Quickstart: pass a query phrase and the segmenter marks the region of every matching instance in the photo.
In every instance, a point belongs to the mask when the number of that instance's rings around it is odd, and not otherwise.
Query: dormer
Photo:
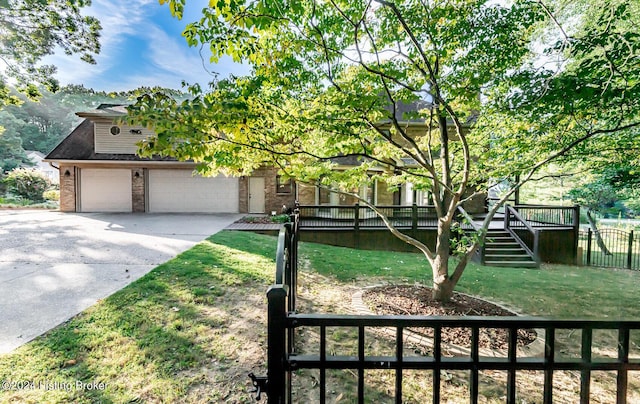
[[[126,115],[126,106],[120,105],[102,104],[95,110],[77,113],[78,116],[89,119],[94,126],[94,137],[95,153],[98,154],[104,153],[109,154],[135,154],[137,150],[137,143],[146,138],[154,135],[154,132],[142,126],[131,126],[120,123],[118,119]]]

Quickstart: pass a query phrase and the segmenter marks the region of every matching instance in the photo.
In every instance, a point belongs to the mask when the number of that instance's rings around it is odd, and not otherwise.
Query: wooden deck
[[[261,223],[243,223],[235,222],[225,228],[225,230],[246,231],[252,231],[256,232],[265,231],[279,231],[282,227],[282,223],[267,223],[269,224]]]

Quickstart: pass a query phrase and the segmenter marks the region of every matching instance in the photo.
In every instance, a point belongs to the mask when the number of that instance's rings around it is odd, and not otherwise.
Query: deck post
[[[578,205],[574,205],[573,208],[573,224],[572,222],[574,233],[574,250],[576,258],[576,265],[578,262],[578,257],[577,259],[579,241],[580,223],[580,206]]]
[[[505,204],[504,207],[504,224],[503,226],[504,230],[508,230],[510,226],[510,206],[509,204]]]
[[[415,235],[418,229],[418,213],[417,204],[414,202],[412,205],[412,217],[411,215],[412,221],[412,230],[414,235]]]
[[[354,206],[354,248],[359,249],[360,245],[359,241],[360,219],[360,206],[358,202],[356,202]]]

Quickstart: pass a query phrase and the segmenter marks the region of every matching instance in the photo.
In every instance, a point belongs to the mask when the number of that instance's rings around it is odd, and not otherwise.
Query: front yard
[[[9,355],[0,356],[0,402],[72,402],[76,403],[119,402],[254,402],[247,373],[266,374],[266,289],[274,277],[275,238],[251,233],[225,231],[212,237],[154,270],[144,277],[71,320]],[[638,319],[640,312],[640,272],[559,266],[545,267],[541,270],[478,267],[471,265],[464,276],[458,290],[489,299],[530,315],[618,319]],[[314,244],[300,244],[301,267],[300,292],[302,310],[318,312],[349,312],[351,294],[364,286],[385,283],[429,283],[430,275],[421,257],[415,254],[360,251]],[[351,402],[352,374],[344,370],[333,375],[330,402]],[[428,394],[430,377],[407,375],[406,402],[424,402]],[[392,400],[386,391],[394,383],[385,372],[372,372],[368,387],[377,401]],[[466,395],[465,376],[450,372],[443,377],[447,399],[455,402]],[[482,395],[487,402],[501,402],[500,375],[486,375]],[[312,374],[302,373],[296,376],[299,400],[315,398],[317,393]],[[611,393],[611,375],[605,374],[593,385],[594,402],[605,402]],[[521,376],[521,399],[536,398],[539,374]],[[557,376],[559,400],[572,398],[575,376],[569,374]],[[349,336],[336,332],[337,344],[350,344]],[[631,388],[638,388],[637,377],[630,376]],[[633,346],[635,357],[640,355],[638,345]],[[640,336],[632,334],[632,339],[637,345]],[[637,389],[630,397],[639,398]]]

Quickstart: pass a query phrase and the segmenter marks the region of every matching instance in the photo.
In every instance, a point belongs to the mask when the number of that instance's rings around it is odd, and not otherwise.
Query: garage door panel
[[[156,212],[226,213],[238,213],[239,183],[237,178],[221,176],[213,177],[202,177],[194,174],[188,170],[149,170],[149,212]]]
[[[83,212],[132,212],[132,194],[131,171],[127,169],[82,169],[80,173],[80,210]]]

